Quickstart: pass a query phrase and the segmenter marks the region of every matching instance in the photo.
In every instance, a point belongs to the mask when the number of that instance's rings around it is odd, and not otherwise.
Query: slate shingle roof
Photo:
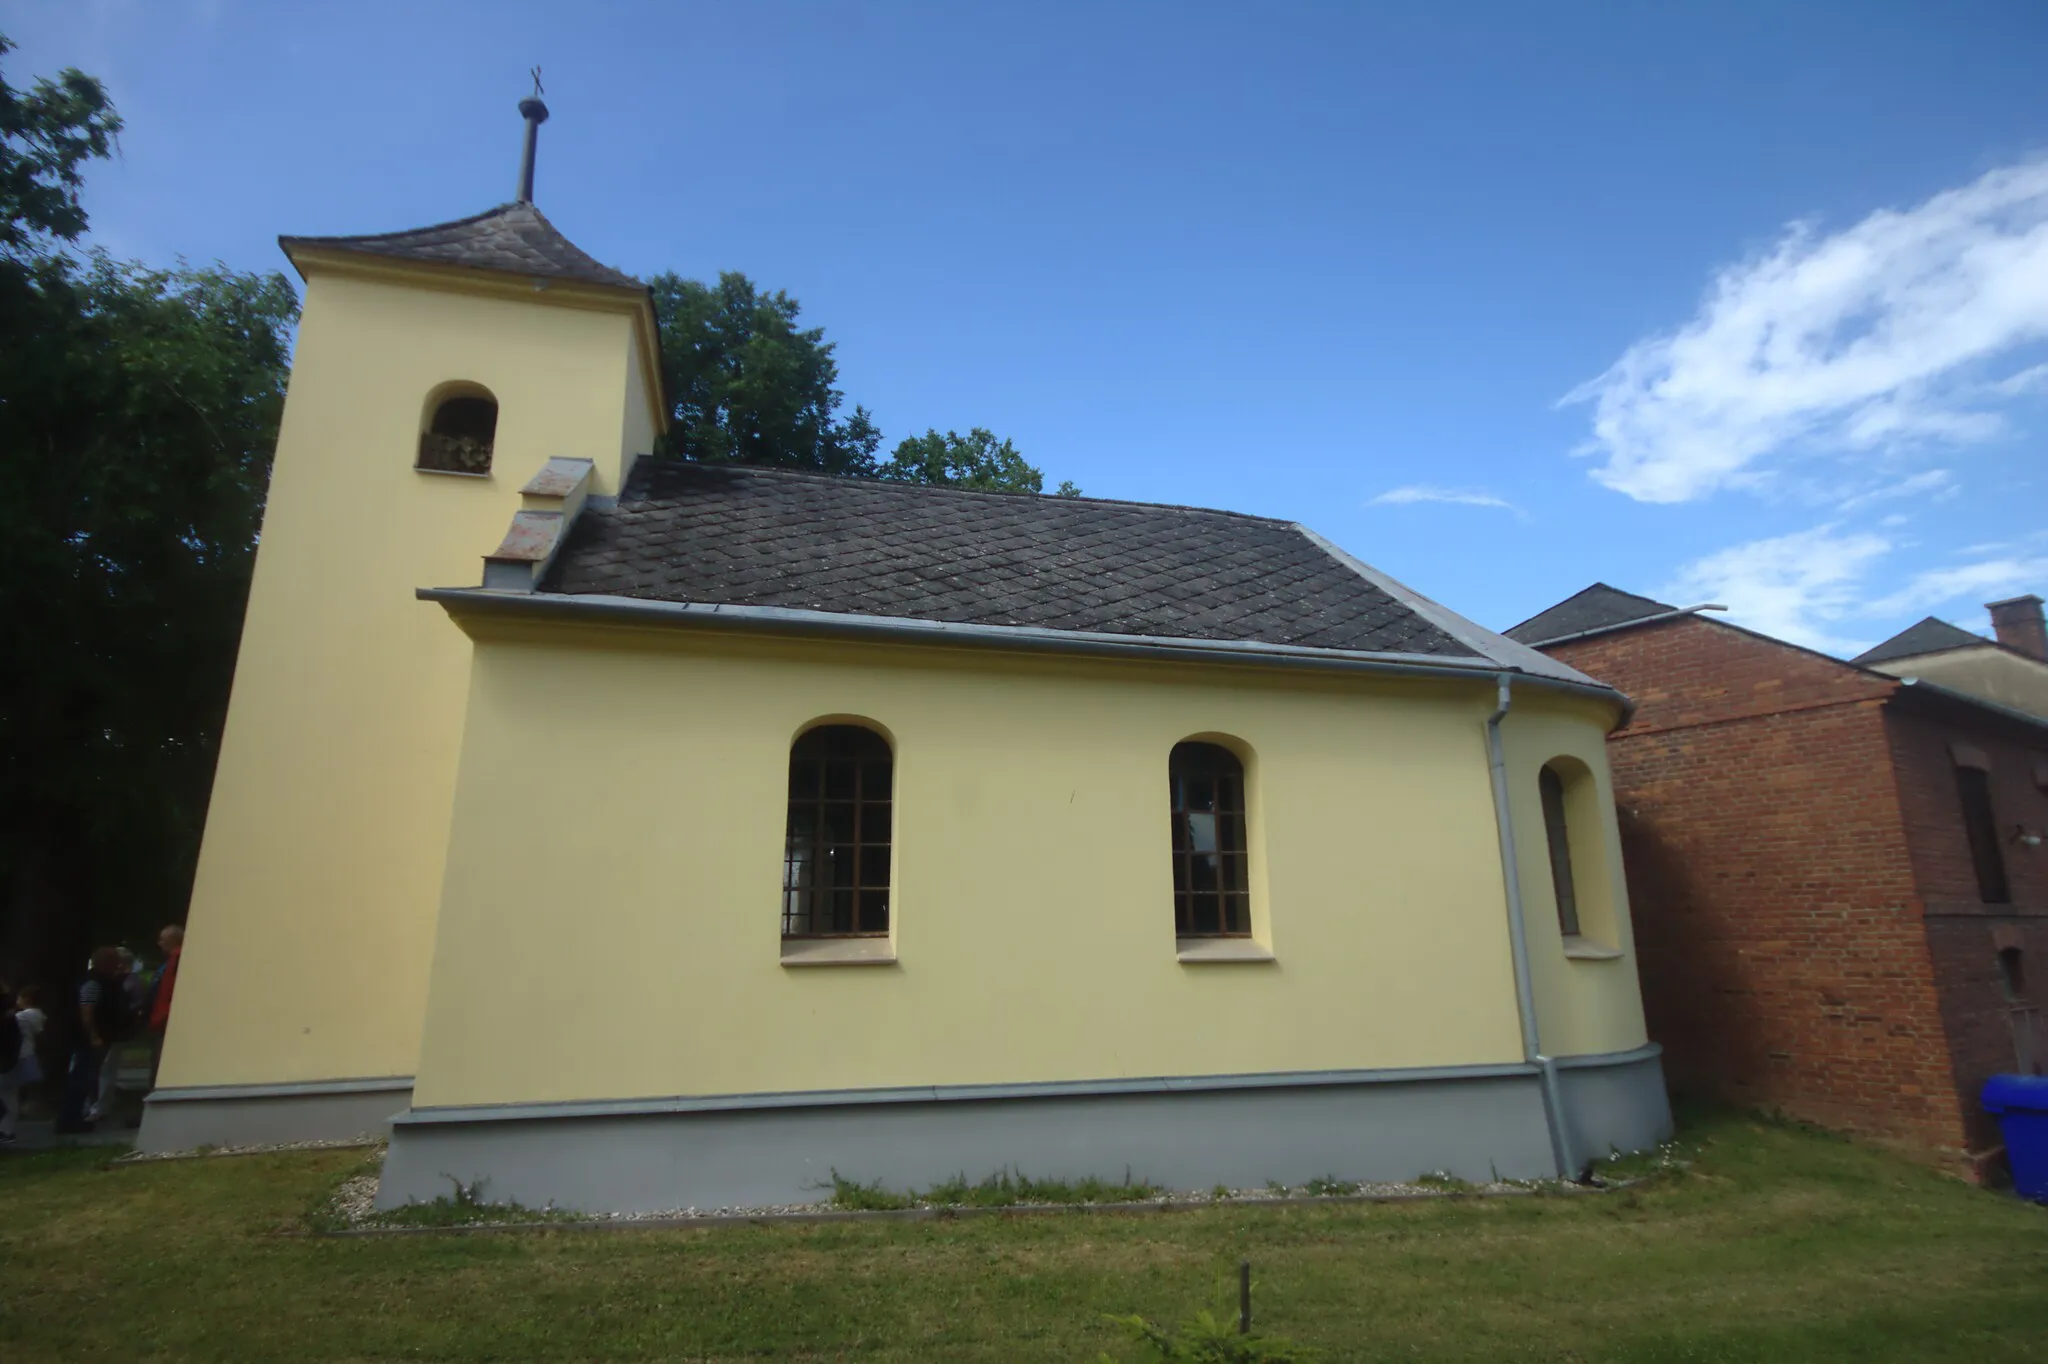
[[[672,602],[773,607],[935,621],[1427,655],[1531,668],[1517,646],[1371,579],[1297,524],[1240,514],[1162,505],[968,491],[643,458],[615,506],[586,506],[542,587],[543,593],[620,596]]]
[[[1969,647],[1991,646],[1995,642],[1931,616],[1925,618],[1855,658],[1853,662],[1866,666],[1882,662]]]
[[[1617,589],[1603,583],[1597,583],[1504,632],[1507,637],[1532,647],[1584,632],[1602,629],[1677,610],[1673,606]]]
[[[298,246],[345,251],[516,274],[528,277],[548,277],[634,289],[643,288],[641,281],[600,263],[569,242],[531,202],[511,202],[472,217],[403,232],[357,236],[279,237],[280,245],[289,256]]]

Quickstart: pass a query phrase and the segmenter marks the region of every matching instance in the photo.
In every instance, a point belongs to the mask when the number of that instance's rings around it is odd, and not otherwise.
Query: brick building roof
[[[1534,647],[1563,638],[1672,612],[1678,608],[1652,599],[1623,591],[1602,583],[1595,584],[1505,631],[1506,637]]]
[[[1863,666],[1962,648],[1992,646],[1995,642],[1931,616],[1925,618],[1855,658],[1854,662]]]
[[[643,287],[640,280],[604,265],[577,248],[530,202],[511,202],[467,218],[407,231],[373,235],[278,238],[287,256],[300,247],[352,252],[537,277],[557,278],[638,290]]]
[[[643,458],[615,506],[593,502],[583,511],[541,588],[542,595],[612,596],[665,602],[766,607],[927,621],[1401,654],[1585,680],[1568,668],[1459,617],[1367,567],[1293,522],[1190,507],[975,491]]]

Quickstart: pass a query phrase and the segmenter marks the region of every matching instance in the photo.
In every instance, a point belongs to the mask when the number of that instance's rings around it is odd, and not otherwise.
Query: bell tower
[[[666,424],[652,299],[642,283],[593,259],[567,240],[531,201],[538,129],[548,116],[536,75],[534,93],[519,103],[526,127],[518,197],[481,215],[409,231],[350,237],[281,237],[280,245],[304,281],[303,308],[229,711],[195,883],[173,1022],[141,1137],[145,1149],[358,1133],[405,1107],[418,1046],[469,671],[469,642],[439,608],[415,600],[416,588],[476,582],[477,569],[521,506],[520,489],[553,459],[589,460],[589,493],[612,496]]]

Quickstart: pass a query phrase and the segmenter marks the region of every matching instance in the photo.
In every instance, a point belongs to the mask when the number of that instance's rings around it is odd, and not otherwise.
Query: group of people
[[[0,1146],[15,1143],[24,1092],[48,1078],[62,1078],[62,1092],[55,1130],[59,1133],[83,1133],[114,1114],[118,1082],[117,1049],[147,1037],[152,1070],[158,1057],[173,998],[183,940],[183,927],[169,924],[157,935],[164,962],[153,974],[139,970],[135,954],[122,946],[101,947],[92,954],[85,979],[78,987],[69,1043],[60,1072],[45,1069],[52,1032],[41,989],[28,985],[17,992],[0,985]]]

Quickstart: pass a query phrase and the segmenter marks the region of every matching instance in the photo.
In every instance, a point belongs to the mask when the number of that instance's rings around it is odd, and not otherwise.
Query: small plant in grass
[[[1099,1204],[1152,1201],[1166,1191],[1146,1181],[1133,1179],[1128,1166],[1120,1183],[1090,1176],[1072,1184],[1060,1182],[1034,1182],[1034,1187],[1041,1192],[1035,1201],[1061,1203]]]
[[[1612,1149],[1606,1158],[1592,1162],[1588,1172],[1604,1181],[1615,1182],[1625,1180],[1642,1181],[1664,1177],[1679,1177],[1691,1170],[1694,1158],[1699,1154],[1697,1146],[1669,1140],[1652,1149],[1633,1153],[1624,1153]]]
[[[1302,1187],[1306,1194],[1315,1197],[1345,1196],[1355,1194],[1359,1191],[1360,1185],[1356,1182],[1341,1179],[1333,1175],[1310,1178]]]
[[[452,1176],[444,1176],[450,1179],[453,1191],[428,1202],[413,1202],[372,1215],[370,1223],[383,1226],[443,1227],[491,1223],[558,1222],[581,1220],[579,1215],[550,1207],[535,1209],[513,1201],[493,1202],[483,1196],[488,1180],[478,1179],[466,1185]]]
[[[1269,1179],[1265,1182],[1265,1189],[1271,1195],[1277,1197],[1287,1197],[1291,1192],[1290,1186],[1280,1181]]]
[[[1132,1180],[1127,1170],[1121,1183],[1092,1176],[1076,1181],[1037,1179],[1007,1168],[972,1184],[961,1174],[918,1195],[919,1201],[942,1206],[1007,1207],[1022,1204],[1093,1204],[1146,1201],[1157,1197],[1161,1190],[1146,1182]]]
[[[1155,1325],[1141,1316],[1111,1317],[1107,1319],[1124,1330],[1147,1351],[1141,1358],[1169,1361],[1189,1361],[1198,1364],[1310,1364],[1319,1357],[1313,1351],[1280,1338],[1237,1333],[1234,1328],[1221,1324],[1206,1310],[1172,1331]],[[1107,1354],[1099,1357],[1106,1364],[1115,1364]]]
[[[1128,1169],[1121,1183],[1092,1176],[1076,1181],[1039,1179],[1005,1168],[972,1183],[963,1173],[921,1192],[898,1193],[884,1188],[879,1181],[863,1184],[833,1173],[833,1204],[848,1210],[891,1210],[921,1205],[938,1207],[993,1208],[1033,1205],[1096,1204],[1151,1201],[1164,1191],[1146,1181],[1133,1180]]]
[[[1441,1170],[1424,1172],[1413,1181],[1418,1185],[1445,1192],[1471,1192],[1475,1187],[1470,1182]]]
[[[1226,1200],[1234,1196],[1234,1192],[1227,1186],[1219,1183],[1211,1190],[1211,1198],[1218,1201]]]
[[[831,1172],[833,1194],[831,1201],[836,1208],[855,1211],[885,1211],[905,1209],[913,1206],[913,1198],[886,1190],[879,1180],[864,1184],[841,1176],[835,1167]]]

